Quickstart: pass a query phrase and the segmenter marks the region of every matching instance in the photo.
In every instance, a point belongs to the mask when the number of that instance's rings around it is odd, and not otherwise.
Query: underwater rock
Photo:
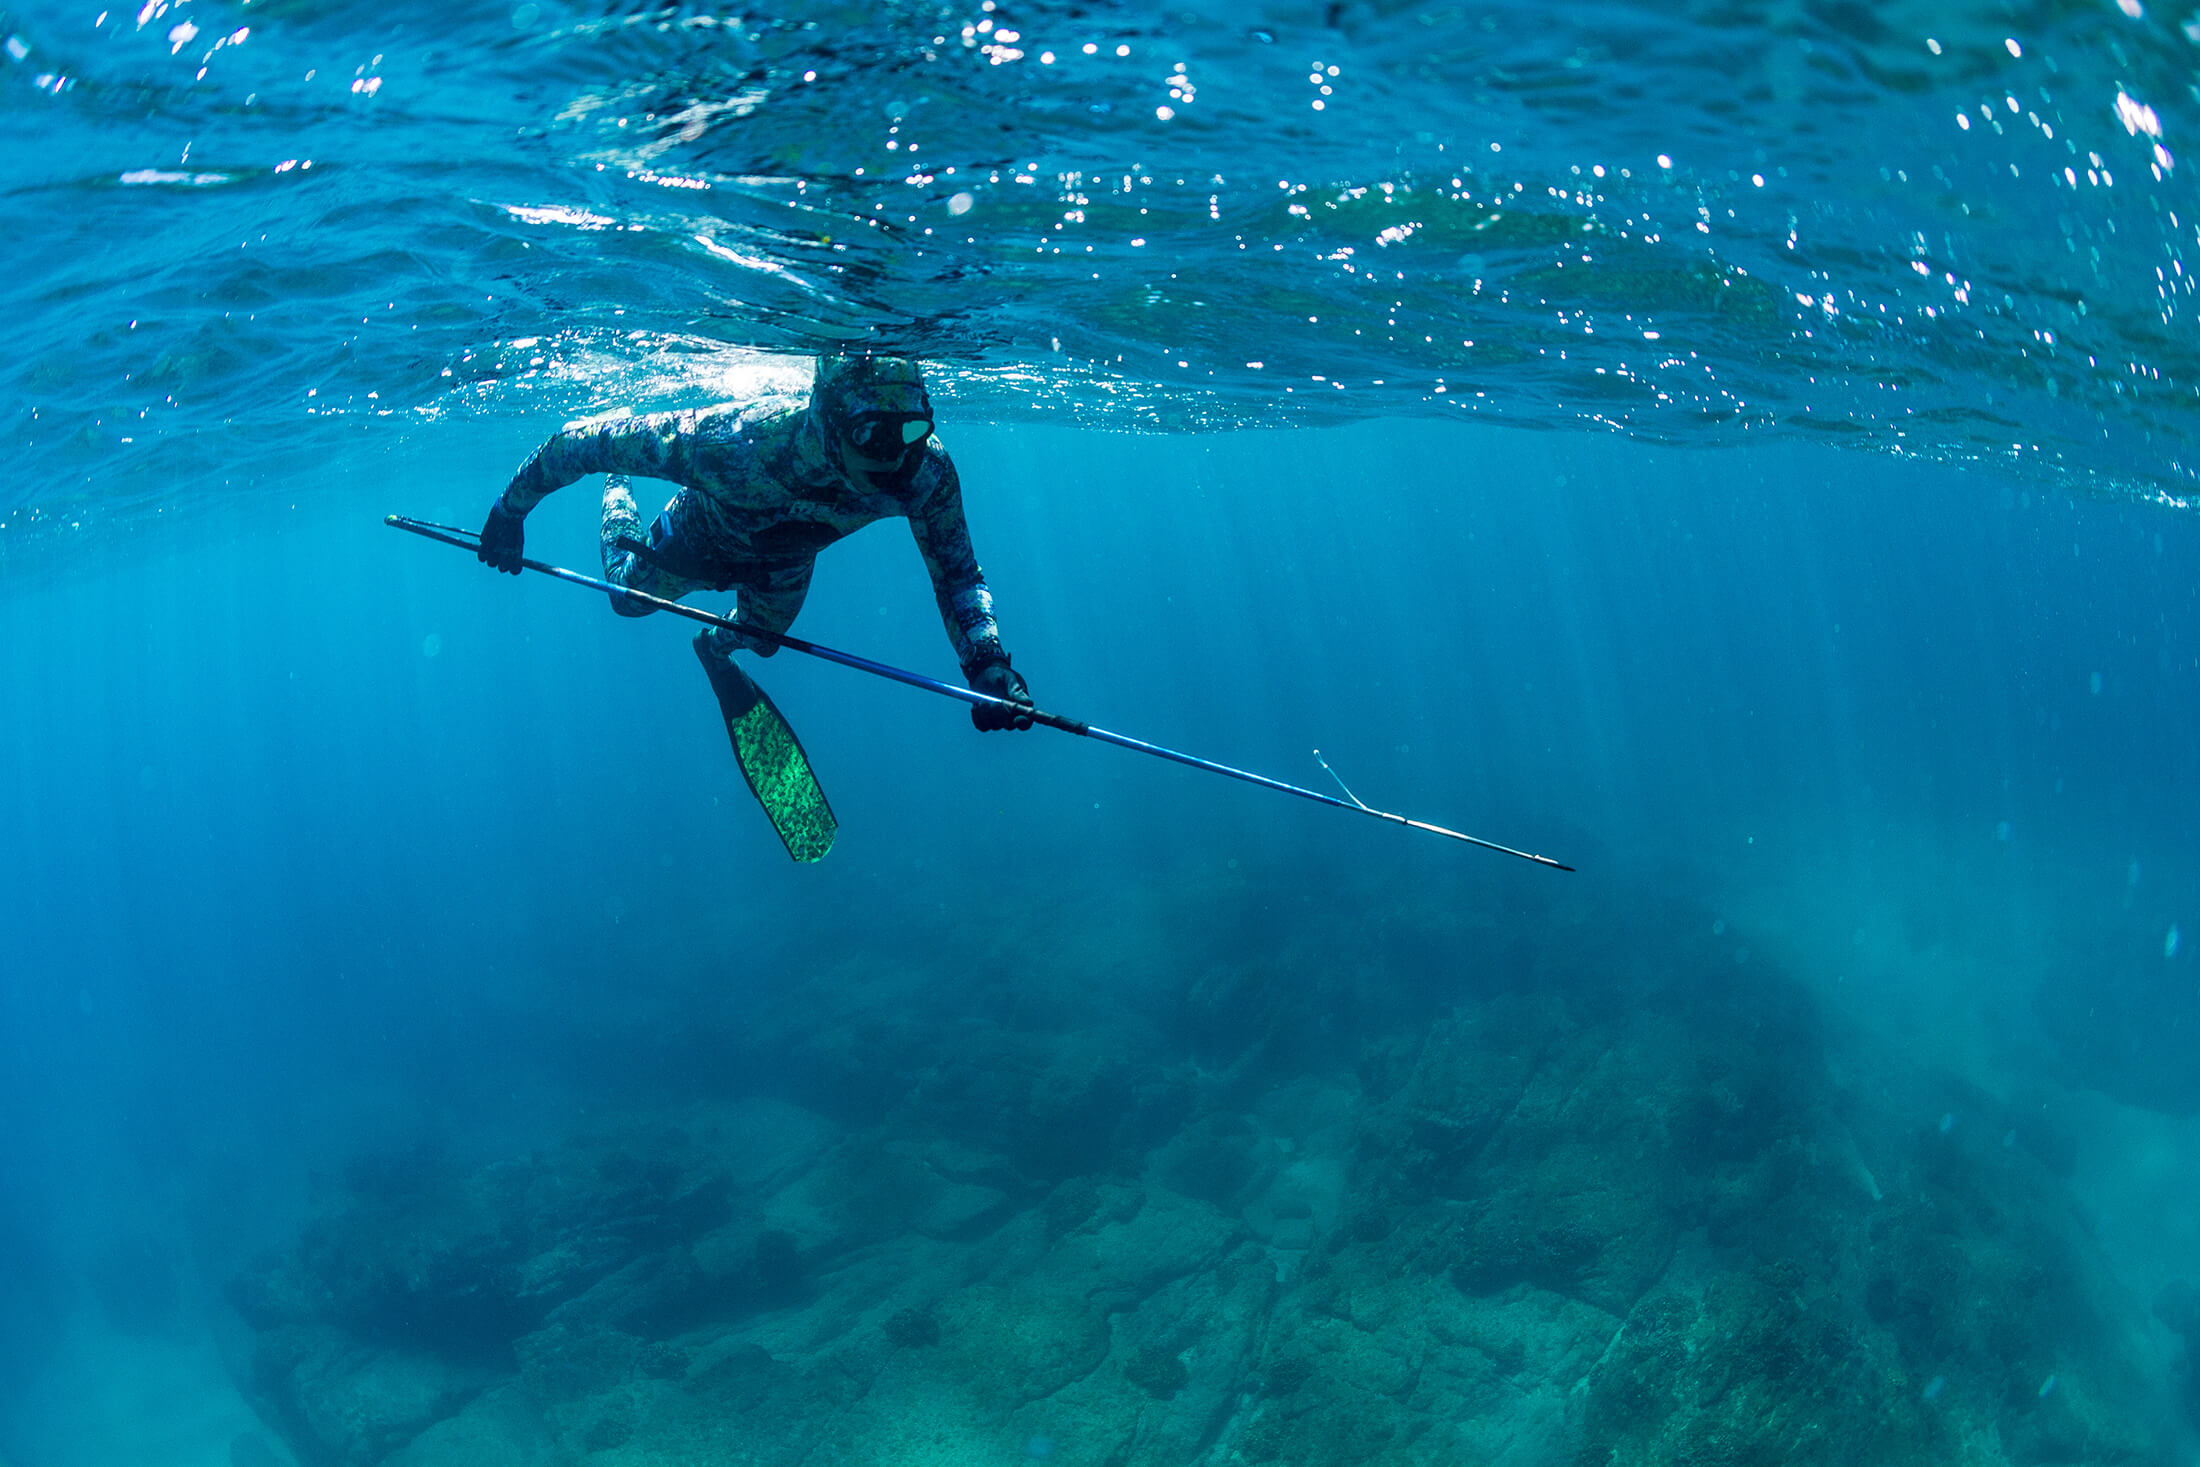
[[[931,1313],[911,1308],[904,1308],[895,1312],[882,1328],[889,1342],[901,1348],[916,1348],[937,1344],[941,1336],[940,1324]]]
[[[1679,1026],[1657,1023],[1650,1012],[1623,1029],[1582,1024],[1554,1000],[1501,1000],[1482,1012],[1455,1015],[1432,1029],[1398,1076],[1396,1093],[1368,1115],[1354,1191],[1378,1208],[1441,1208],[1449,1221],[1449,1271],[1462,1289],[1485,1295],[1521,1282],[1569,1295],[1619,1316],[1663,1269],[1691,1213],[1693,1175],[1727,1153],[1693,1138],[1699,1078],[1690,1058],[1693,1045]]]
[[[654,1343],[617,1329],[587,1325],[577,1326],[561,1321],[522,1338],[514,1345],[516,1372],[552,1399],[577,1399],[599,1394],[623,1384],[643,1369],[644,1354]],[[672,1348],[674,1358],[684,1362],[685,1352]],[[661,1366],[646,1373],[661,1374]]]
[[[1260,1163],[1255,1129],[1244,1115],[1216,1113],[1198,1119],[1152,1153],[1148,1165],[1155,1178],[1172,1191],[1227,1208],[1258,1178]]]
[[[229,1448],[230,1467],[283,1467],[284,1460],[258,1431],[245,1431],[233,1436]]]
[[[1156,1399],[1165,1400],[1173,1396],[1188,1383],[1189,1373],[1179,1355],[1158,1344],[1148,1344],[1131,1354],[1122,1367],[1125,1378]]]
[[[928,1023],[936,1073],[877,1103],[861,1125],[754,1098],[669,1123],[650,1119],[476,1170],[405,1158],[353,1173],[286,1253],[249,1271],[232,1293],[258,1337],[254,1391],[306,1467],[746,1461],[754,1465],[1050,1459],[1131,1467],[1407,1467],[1473,1460],[1537,1467],[1874,1463],[1874,1467],[2152,1467],[2177,1461],[2176,1388],[2132,1354],[2149,1322],[2110,1278],[2068,1189],[2061,1139],[2009,1140],[2027,1111],[1827,1028],[1799,985],[1668,932],[1629,933],[1553,908],[1505,951],[1503,982],[1414,984],[1453,999],[1340,1049],[1322,1070],[1272,1033],[1227,1054],[1226,1026],[1190,1023],[1181,1042],[1229,1069],[1209,1072],[1119,1017],[1030,1029],[913,1011],[870,1028],[911,1073]],[[1327,980],[1303,974],[1262,1023],[1309,1025]],[[2173,1292],[2157,1313],[2190,1337],[2200,1308]]]
[[[1027,1279],[1008,1286],[978,1284],[942,1301],[939,1311],[943,1336],[950,1346],[952,1379],[966,1395],[1005,1410],[1049,1396],[1097,1368],[1108,1352],[1110,1340],[1106,1311],[1087,1300],[1071,1297],[1048,1287],[1045,1281]]]
[[[1090,1176],[1077,1176],[1060,1183],[1046,1198],[1043,1209],[1049,1239],[1083,1226],[1099,1209],[1103,1200],[1103,1192],[1096,1179]]]
[[[446,1182],[364,1191],[355,1171],[349,1189],[315,1219],[290,1255],[264,1260],[232,1283],[230,1298],[247,1321],[262,1328],[300,1321],[324,1322],[357,1335],[446,1356],[497,1356],[551,1311],[646,1254],[711,1226],[725,1211],[725,1181],[682,1140],[649,1137],[662,1151],[644,1155],[626,1146],[582,1143],[523,1162],[502,1163]]]
[[[799,1245],[793,1235],[781,1229],[771,1228],[758,1234],[753,1244],[750,1271],[760,1299],[767,1304],[784,1304],[798,1298],[804,1285],[804,1262]]]
[[[1545,1052],[1563,1031],[1564,1015],[1552,1002],[1507,998],[1441,1015],[1423,1031],[1407,1034],[1373,1051],[1360,1065],[1363,1084],[1371,1094],[1388,1096],[1388,1104],[1362,1117],[1362,1156],[1380,1163],[1355,1180],[1362,1196],[1371,1188],[1397,1205],[1469,1195],[1474,1189],[1474,1166],[1491,1137],[1518,1105]]]
[[[1789,1265],[1721,1276],[1700,1291],[1659,1290],[1640,1300],[1589,1378],[1584,1403],[1584,1457],[1621,1465],[1710,1459],[1788,1463],[1919,1462],[1951,1460],[1961,1431],[1910,1383],[1886,1342],[1855,1330],[1843,1306],[1798,1267]]]
[[[1254,1395],[1235,1415],[1225,1442],[1239,1460],[1337,1467],[1363,1462],[1418,1463],[1469,1461],[1572,1462],[1572,1389],[1594,1364],[1613,1327],[1608,1315],[1560,1295],[1521,1287],[1487,1299],[1463,1294],[1441,1275],[1413,1269],[1406,1256],[1377,1247],[1351,1247],[1315,1255],[1304,1274],[1280,1294],[1262,1333],[1267,1366],[1245,1373]]]
[[[583,1453],[586,1427],[566,1440],[541,1400],[522,1389],[506,1384],[474,1398],[462,1409],[438,1421],[382,1461],[384,1467],[460,1467],[464,1464],[495,1464],[499,1467],[563,1467]]]
[[[2158,1293],[2153,1308],[2154,1315],[2180,1336],[2189,1347],[2200,1344],[2200,1287],[2184,1280],[2165,1285]]]
[[[1010,1205],[1008,1195],[994,1188],[950,1183],[938,1189],[911,1225],[914,1231],[935,1238],[946,1240],[966,1238],[980,1234],[1005,1217]]]
[[[423,1351],[365,1346],[347,1333],[325,1327],[291,1326],[262,1336],[253,1355],[253,1383],[262,1399],[273,1403],[271,1415],[302,1462],[333,1467],[371,1467],[438,1422],[457,1412],[496,1379],[495,1373],[479,1365],[451,1361]]]
[[[2200,1426],[2200,1288],[2188,1282],[2180,1281],[2166,1286],[2158,1292],[2153,1309],[2155,1317],[2174,1332],[2181,1340],[2180,1355],[2176,1367],[2180,1380],[2183,1405],[2189,1419]]]
[[[465,1173],[421,1153],[396,1153],[351,1168],[289,1253],[263,1259],[232,1282],[228,1296],[259,1335],[247,1388],[309,1463],[374,1463],[529,1363],[565,1361],[553,1374],[569,1388],[591,1378],[555,1315],[582,1305],[594,1324],[588,1349],[600,1356],[623,1340],[683,1326],[715,1307],[739,1310],[786,1287],[788,1267],[773,1267],[768,1243],[738,1288],[713,1290],[693,1260],[692,1246],[725,1218],[735,1172],[781,1175],[788,1159],[737,1146],[729,1167],[712,1138],[652,1124]]]

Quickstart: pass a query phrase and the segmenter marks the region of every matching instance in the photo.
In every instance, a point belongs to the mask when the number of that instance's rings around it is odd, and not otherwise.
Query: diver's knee
[[[734,627],[715,626],[707,628],[696,636],[694,643],[699,656],[730,662],[735,651],[749,651],[761,657],[771,657],[779,648],[775,642],[746,634]]]
[[[630,578],[635,568],[634,557],[629,554],[614,559],[605,569],[605,578],[610,584],[609,600],[615,613],[625,617],[639,617],[651,614],[656,608],[638,597],[630,594]]]
[[[738,642],[727,632],[720,628],[708,627],[695,636],[693,643],[697,655],[707,663],[716,662],[730,663]]]

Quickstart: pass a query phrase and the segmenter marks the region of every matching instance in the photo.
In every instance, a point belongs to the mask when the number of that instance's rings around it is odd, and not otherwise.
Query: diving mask
[[[922,443],[932,432],[930,418],[914,415],[874,412],[859,415],[849,420],[843,429],[842,437],[861,457],[876,462],[898,461],[913,447]]]

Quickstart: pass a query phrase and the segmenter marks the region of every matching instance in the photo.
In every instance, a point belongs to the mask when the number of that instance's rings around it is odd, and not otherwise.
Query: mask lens
[[[869,417],[852,424],[847,435],[848,442],[866,458],[877,460],[899,458],[907,448],[924,440],[930,434],[931,426],[929,420]]]

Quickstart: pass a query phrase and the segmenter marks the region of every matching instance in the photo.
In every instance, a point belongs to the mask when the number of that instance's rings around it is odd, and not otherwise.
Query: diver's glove
[[[520,573],[523,550],[524,517],[506,510],[501,495],[493,504],[479,537],[477,559],[496,570],[516,575]]]
[[[972,723],[979,731],[1028,730],[1032,725],[1032,703],[1024,680],[1005,659],[984,664],[971,675],[968,682],[974,691],[1022,705],[1018,708],[1006,709],[993,705],[972,705],[971,712]]]

